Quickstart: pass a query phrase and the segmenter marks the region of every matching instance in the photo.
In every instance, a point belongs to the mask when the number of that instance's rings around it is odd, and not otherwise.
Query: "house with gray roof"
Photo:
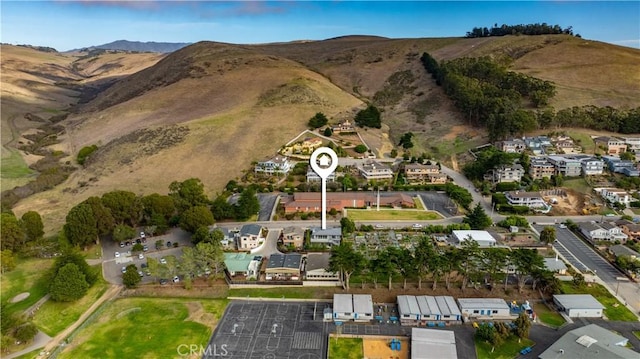
[[[452,331],[438,329],[416,328],[412,328],[411,337],[411,359],[427,359],[431,358],[446,359],[456,359],[458,358],[456,346],[455,333]]]
[[[308,253],[306,258],[304,262],[304,279],[310,281],[339,281],[339,272],[332,272],[328,271],[330,257],[330,253]]]
[[[263,234],[263,227],[259,225],[255,224],[246,224],[241,227],[238,238],[237,248],[242,251],[244,250],[249,251],[260,246],[266,238]]]
[[[268,260],[266,270],[265,268],[266,280],[300,280],[301,276],[301,268],[302,258],[301,254],[293,253],[287,254],[271,254]]]
[[[630,257],[631,259],[635,259],[640,260],[640,254],[632,249],[624,245],[620,244],[616,245],[615,245],[608,248],[609,252],[610,252],[616,257],[625,255]]]
[[[572,358],[589,359],[620,359],[639,358],[640,354],[632,350],[625,347],[628,342],[628,339],[594,324],[591,324],[569,331],[538,356],[542,359]]]
[[[567,267],[565,263],[556,256],[555,258],[544,258],[544,264],[546,269],[552,272],[556,273],[560,275],[565,275],[567,270]]]
[[[310,238],[310,242],[313,243],[323,244],[331,246],[332,245],[339,245],[342,237],[341,227],[340,229],[339,227],[322,229],[321,227],[315,227],[311,229]]]
[[[559,294],[557,295],[553,295],[553,300],[560,311],[564,311],[569,317],[577,317],[602,318],[604,306],[591,295],[589,294]]]

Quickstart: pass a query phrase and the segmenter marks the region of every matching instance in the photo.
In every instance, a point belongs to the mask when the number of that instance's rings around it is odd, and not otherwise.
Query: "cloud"
[[[89,7],[91,6],[102,7],[118,7],[127,9],[140,10],[157,10],[166,5],[171,3],[166,1],[121,1],[99,0],[79,0],[75,1],[71,0],[56,0],[56,2],[61,3],[78,4]]]
[[[231,17],[256,16],[287,13],[293,7],[298,5],[294,2],[279,2],[257,1],[226,1],[224,2],[194,2],[194,8],[196,8],[199,16],[206,19],[210,18]]]

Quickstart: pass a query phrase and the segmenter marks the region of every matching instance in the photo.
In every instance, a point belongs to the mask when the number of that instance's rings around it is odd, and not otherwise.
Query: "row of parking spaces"
[[[586,272],[590,270],[581,262],[569,251],[561,244],[558,242],[553,244],[553,249],[560,254],[565,258],[576,268],[582,272]]]

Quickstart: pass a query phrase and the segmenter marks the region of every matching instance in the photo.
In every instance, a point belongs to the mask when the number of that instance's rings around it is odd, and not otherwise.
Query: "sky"
[[[0,41],[4,43],[48,46],[63,51],[108,43],[117,40],[171,42],[196,42],[204,40],[241,44],[248,44],[305,40],[318,40],[347,35],[373,35],[396,38],[451,37],[463,36],[474,27],[490,27],[494,24],[523,24],[543,22],[564,27],[572,26],[575,33],[587,39],[596,40],[640,49],[640,1],[496,1],[447,2],[427,1],[288,1],[284,2],[216,1],[67,1],[63,0],[41,1],[14,1],[0,0]]]

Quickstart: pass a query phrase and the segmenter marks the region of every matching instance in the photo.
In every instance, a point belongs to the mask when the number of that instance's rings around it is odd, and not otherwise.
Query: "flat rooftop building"
[[[590,294],[562,294],[560,295],[554,295],[553,300],[556,305],[570,317],[586,317],[601,318],[603,313],[604,306],[599,302]]]
[[[434,329],[412,328],[411,337],[411,359],[456,359],[458,358],[457,354],[455,336],[453,331]]]

